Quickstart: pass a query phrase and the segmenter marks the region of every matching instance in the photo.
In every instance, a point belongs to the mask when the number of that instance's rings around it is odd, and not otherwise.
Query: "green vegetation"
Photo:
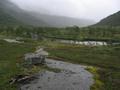
[[[87,70],[94,74],[94,77],[95,83],[91,88],[91,90],[119,90],[120,88],[120,45],[97,46],[95,47],[89,46],[71,45],[58,43],[57,40],[61,39],[79,41],[104,41],[111,44],[113,42],[120,42],[120,11],[102,20],[97,24],[90,27],[79,28],[78,26],[62,28],[48,27],[39,27],[25,26],[26,24],[29,25],[35,25],[35,26],[39,25],[43,26],[45,25],[49,26],[48,24],[43,21],[33,17],[34,16],[27,15],[30,13],[25,13],[20,9],[18,7],[14,7],[14,9],[10,8],[9,7],[8,5],[13,5],[6,0],[1,0],[0,3],[0,39],[9,38],[15,38],[25,42],[20,44],[14,43],[10,43],[3,41],[5,40],[0,40],[0,90],[16,90],[16,85],[11,85],[9,84],[9,80],[13,77],[20,74],[32,74],[37,72],[41,70],[48,70],[56,72],[59,72],[60,70],[52,68],[48,68],[47,66],[34,66],[31,68],[24,68],[23,65],[24,64],[23,57],[24,54],[30,52],[34,51],[36,46],[43,46],[50,54],[49,58],[54,58],[54,59],[66,61],[79,64],[81,64],[90,65],[94,67],[88,67]],[[68,18],[63,17],[51,17],[48,15],[46,16],[42,15],[43,19],[46,19],[46,17],[50,18],[50,22],[49,22],[52,26],[61,23],[63,26],[66,23],[62,23],[60,22],[55,24],[56,20],[65,18],[68,22],[72,20],[73,24],[76,20]],[[11,14],[4,12],[9,9],[8,8],[10,9]],[[20,10],[21,14],[19,15],[16,11]],[[15,17],[11,16],[13,15],[17,17]],[[5,8],[6,6],[6,10],[4,10]],[[37,41],[33,41],[33,39],[35,40]],[[18,20],[16,19],[19,18]],[[22,25],[24,26],[19,26]]]
[[[35,50],[35,45],[27,43],[25,44],[21,44],[9,43],[2,40],[0,40],[0,90],[16,90],[14,86],[12,86],[9,84],[9,80],[16,75],[24,73],[24,67],[23,69],[20,63],[22,63],[23,59],[23,55],[26,53],[31,52],[34,50]]]
[[[94,65],[102,67],[109,68],[120,69],[120,59],[119,61],[120,55],[119,56],[120,50],[120,46],[108,46],[94,47],[82,46],[68,45],[60,46],[59,44],[59,46],[51,48],[52,47],[47,48],[47,51],[49,51],[51,55],[51,57],[56,57],[61,58],[65,61],[68,61],[81,64],[81,63]]]
[[[94,82],[96,82],[92,85],[91,90],[104,90],[103,86],[104,87],[103,85],[105,84],[100,80],[100,75],[98,73],[98,68],[94,67],[87,67],[86,70],[87,70],[93,74],[94,76]]]
[[[104,82],[104,89],[102,90],[119,90],[120,86],[120,70],[104,69],[100,69],[98,72],[102,81]]]
[[[120,26],[120,11],[118,11],[118,12],[114,14],[109,16],[106,18],[105,18],[95,25],[98,26]]]
[[[60,72],[60,70],[59,69],[51,68],[50,68],[46,66],[33,66],[30,68],[25,68],[24,65],[25,63],[23,57],[24,59],[24,54],[29,53],[35,51],[35,48],[38,46],[37,41],[34,41],[30,39],[24,39],[24,41],[25,43],[18,44],[16,43],[9,43],[3,40],[0,40],[0,90],[16,90],[17,85],[13,84],[15,85],[10,85],[9,80],[10,82],[11,78],[16,76],[17,75],[30,75],[38,72],[39,71],[45,70],[52,71],[58,73],[56,72]]]
[[[4,41],[0,40],[0,63],[1,61],[0,68],[0,79],[0,89],[3,90],[10,88],[9,90],[14,90],[14,87],[10,86],[9,86],[8,82],[10,78],[17,74],[22,73],[34,73],[42,69],[47,69],[51,71],[59,72],[59,70],[53,69],[51,69],[47,67],[41,67],[43,66],[38,67],[34,66],[31,70],[31,71],[20,66],[22,64],[18,64],[18,61],[22,61],[22,57],[25,53],[33,51],[35,46],[43,46],[50,54],[49,58],[54,58],[54,59],[66,61],[79,64],[84,64],[88,65],[95,66],[95,68],[88,68],[89,71],[95,75],[94,80],[95,78],[95,83],[92,87],[91,89],[94,90],[119,90],[120,86],[120,58],[120,47],[119,45],[97,46],[95,47],[91,46],[73,45],[63,44],[56,41],[56,39],[68,39],[76,41],[79,40],[88,40],[105,41],[109,43],[114,42],[119,42],[120,40],[120,27],[89,27],[81,28],[74,26],[75,27],[59,28],[55,28],[37,27],[33,27],[13,26],[15,27],[9,26],[0,26],[0,38],[5,38],[6,36],[9,38],[23,38],[19,40],[26,42],[21,44],[8,43]],[[35,41],[31,40],[35,38]],[[26,72],[29,71],[31,72]]]
[[[58,39],[68,39],[77,41],[78,40],[88,40],[92,41],[90,40],[102,41],[113,42],[120,41],[120,27],[90,27],[80,28],[76,26],[72,27],[62,28],[54,28],[50,27],[52,28],[42,27],[31,27],[17,26],[11,27],[13,26],[0,26],[0,34],[3,35],[9,36],[22,37],[36,39],[34,38],[41,39],[49,39],[53,40]]]

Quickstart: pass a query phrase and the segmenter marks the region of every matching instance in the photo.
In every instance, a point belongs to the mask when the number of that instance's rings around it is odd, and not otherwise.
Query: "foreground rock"
[[[36,51],[37,52],[25,54],[25,61],[27,64],[34,65],[41,64],[45,64],[45,60],[48,55],[48,53],[41,48]]]
[[[39,48],[36,52],[32,53],[25,54],[25,59],[24,57],[25,61],[24,67],[25,66],[26,68],[26,65],[28,69],[29,68],[33,66],[34,65],[43,65],[47,62],[45,62],[46,56],[49,54],[41,48]],[[16,75],[16,76],[12,78],[9,82],[10,84],[21,83],[30,81],[34,76],[30,75]]]
[[[90,90],[90,87],[93,83],[93,78],[92,74],[85,70],[86,66],[78,65],[65,62],[52,60],[51,59],[47,59],[46,62],[48,67],[53,68],[61,69],[61,72],[57,73],[50,71],[44,71],[39,73],[34,76],[38,78],[36,79],[35,79],[26,84],[21,84],[20,87],[21,90]]]

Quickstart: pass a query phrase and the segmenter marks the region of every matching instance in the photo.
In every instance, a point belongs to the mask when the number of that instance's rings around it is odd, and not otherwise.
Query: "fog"
[[[33,12],[49,14],[56,15],[66,16],[78,18],[83,18],[90,19],[96,21],[98,21],[107,16],[116,12],[120,10],[120,0],[9,0],[11,1],[17,5],[21,8],[28,11],[33,11]]]

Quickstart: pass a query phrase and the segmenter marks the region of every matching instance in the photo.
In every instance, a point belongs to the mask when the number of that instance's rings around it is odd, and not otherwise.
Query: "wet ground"
[[[2,39],[10,43],[23,43],[14,39]]]
[[[36,75],[37,79],[34,80],[26,84],[21,86],[21,90],[90,90],[90,87],[93,83],[93,78],[92,74],[85,70],[85,67],[87,66],[78,65],[65,62],[52,60],[51,59],[47,59],[47,64],[50,68],[54,68],[61,69],[61,72],[56,73],[54,72],[48,71],[44,71],[37,74]]]

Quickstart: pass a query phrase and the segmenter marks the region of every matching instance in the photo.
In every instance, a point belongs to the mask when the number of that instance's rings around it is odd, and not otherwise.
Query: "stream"
[[[101,41],[79,41],[67,40],[60,40],[58,41],[62,43],[73,44],[80,45],[93,46],[104,46],[108,45],[107,42]]]
[[[44,71],[40,72],[34,76],[38,77],[36,78],[38,79],[35,79],[26,84],[22,85],[21,84],[21,89],[19,90],[90,90],[90,86],[92,85],[94,81],[93,79],[93,75],[86,70],[85,71],[86,66],[74,64],[66,62],[60,61],[49,59],[47,59],[46,62],[47,62],[47,66],[51,68],[56,68],[61,70],[60,72]]]
[[[108,41],[81,41],[67,40],[55,40],[61,43],[70,44],[80,45],[91,46],[101,46],[114,45],[120,45],[120,42],[118,41],[114,42],[116,41],[112,42],[114,41],[110,42]]]

